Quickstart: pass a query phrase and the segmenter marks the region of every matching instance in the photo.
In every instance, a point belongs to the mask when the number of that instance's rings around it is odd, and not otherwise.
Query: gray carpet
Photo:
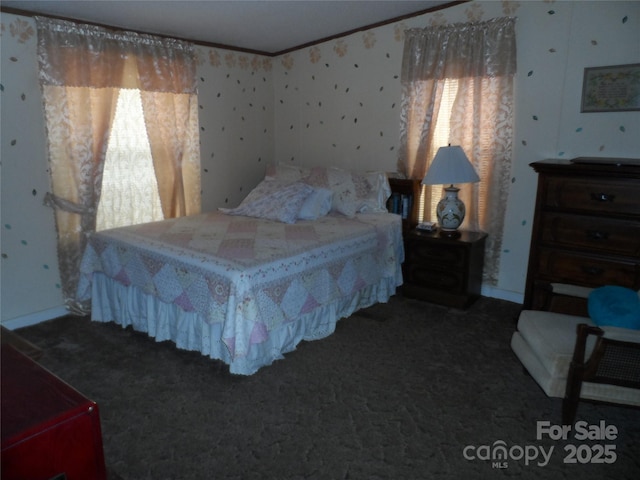
[[[395,296],[389,303],[377,305],[340,321],[334,335],[321,341],[302,343],[294,353],[249,377],[232,376],[224,365],[193,352],[180,351],[168,342],[158,343],[143,334],[111,324],[94,323],[85,318],[64,317],[17,331],[46,351],[40,363],[100,404],[105,457],[112,479],[134,480],[191,479],[479,479],[501,477],[557,479],[638,479],[640,474],[640,411],[622,407],[580,403],[577,419],[596,426],[602,420],[618,429],[617,439],[605,441],[556,441],[536,438],[536,421],[560,422],[561,400],[548,398],[525,372],[508,346],[520,305],[483,297],[466,312]],[[616,460],[612,463],[565,464],[567,443],[576,444],[585,459],[603,445],[614,445]],[[501,440],[512,453],[503,469],[495,468],[490,460],[466,459],[463,452],[467,446],[478,447],[479,454]],[[548,464],[541,467],[542,457],[528,462],[518,456],[520,451],[554,448]]]

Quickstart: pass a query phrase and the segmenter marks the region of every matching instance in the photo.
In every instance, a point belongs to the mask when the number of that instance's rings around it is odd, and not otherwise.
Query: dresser
[[[587,313],[586,300],[553,294],[553,284],[566,284],[584,287],[597,287],[605,285],[618,285],[640,290],[640,160],[620,159],[577,158],[572,160],[548,160],[531,163],[532,168],[538,173],[538,184],[525,294],[523,309],[544,310],[583,315]]]

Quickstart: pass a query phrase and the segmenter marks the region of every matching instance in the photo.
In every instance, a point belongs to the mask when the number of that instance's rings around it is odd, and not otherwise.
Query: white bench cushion
[[[517,329],[536,355],[551,376],[566,378],[575,346],[577,325],[583,323],[594,325],[588,318],[540,311],[523,311],[519,318]],[[591,353],[595,344],[595,337],[590,337],[587,346],[587,356]]]

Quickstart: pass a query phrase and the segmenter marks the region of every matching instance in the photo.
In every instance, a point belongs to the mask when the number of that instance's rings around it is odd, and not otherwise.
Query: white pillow
[[[258,185],[255,189],[251,191],[238,207],[231,209],[223,208],[218,209],[224,213],[232,215],[239,215],[274,220],[286,223],[295,223],[303,203],[313,191],[312,187],[304,183],[298,182],[290,184],[283,184],[279,181],[265,180]]]
[[[331,209],[332,205],[333,192],[331,190],[323,188],[313,188],[313,191],[304,202],[298,214],[298,219],[309,220],[315,220],[328,214]]]

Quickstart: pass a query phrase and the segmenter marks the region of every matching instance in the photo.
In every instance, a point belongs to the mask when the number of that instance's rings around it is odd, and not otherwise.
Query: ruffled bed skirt
[[[92,282],[92,319],[101,322],[113,321],[123,327],[131,326],[135,330],[146,333],[158,342],[170,340],[180,349],[198,351],[211,358],[221,360],[229,365],[230,372],[234,374],[251,375],[261,367],[269,365],[275,360],[282,359],[284,354],[293,351],[302,340],[316,340],[329,336],[334,332],[337,321],[350,315],[356,311],[374,304],[387,302],[402,282],[400,278],[383,278],[376,284],[360,289],[354,296],[345,297],[316,309],[293,322],[285,323],[270,331],[268,337],[260,343],[252,344],[247,356],[233,358],[222,338],[222,323],[208,323],[203,316],[195,312],[186,312],[174,304],[165,303],[150,295],[144,293],[134,285],[125,286],[95,271]]]

